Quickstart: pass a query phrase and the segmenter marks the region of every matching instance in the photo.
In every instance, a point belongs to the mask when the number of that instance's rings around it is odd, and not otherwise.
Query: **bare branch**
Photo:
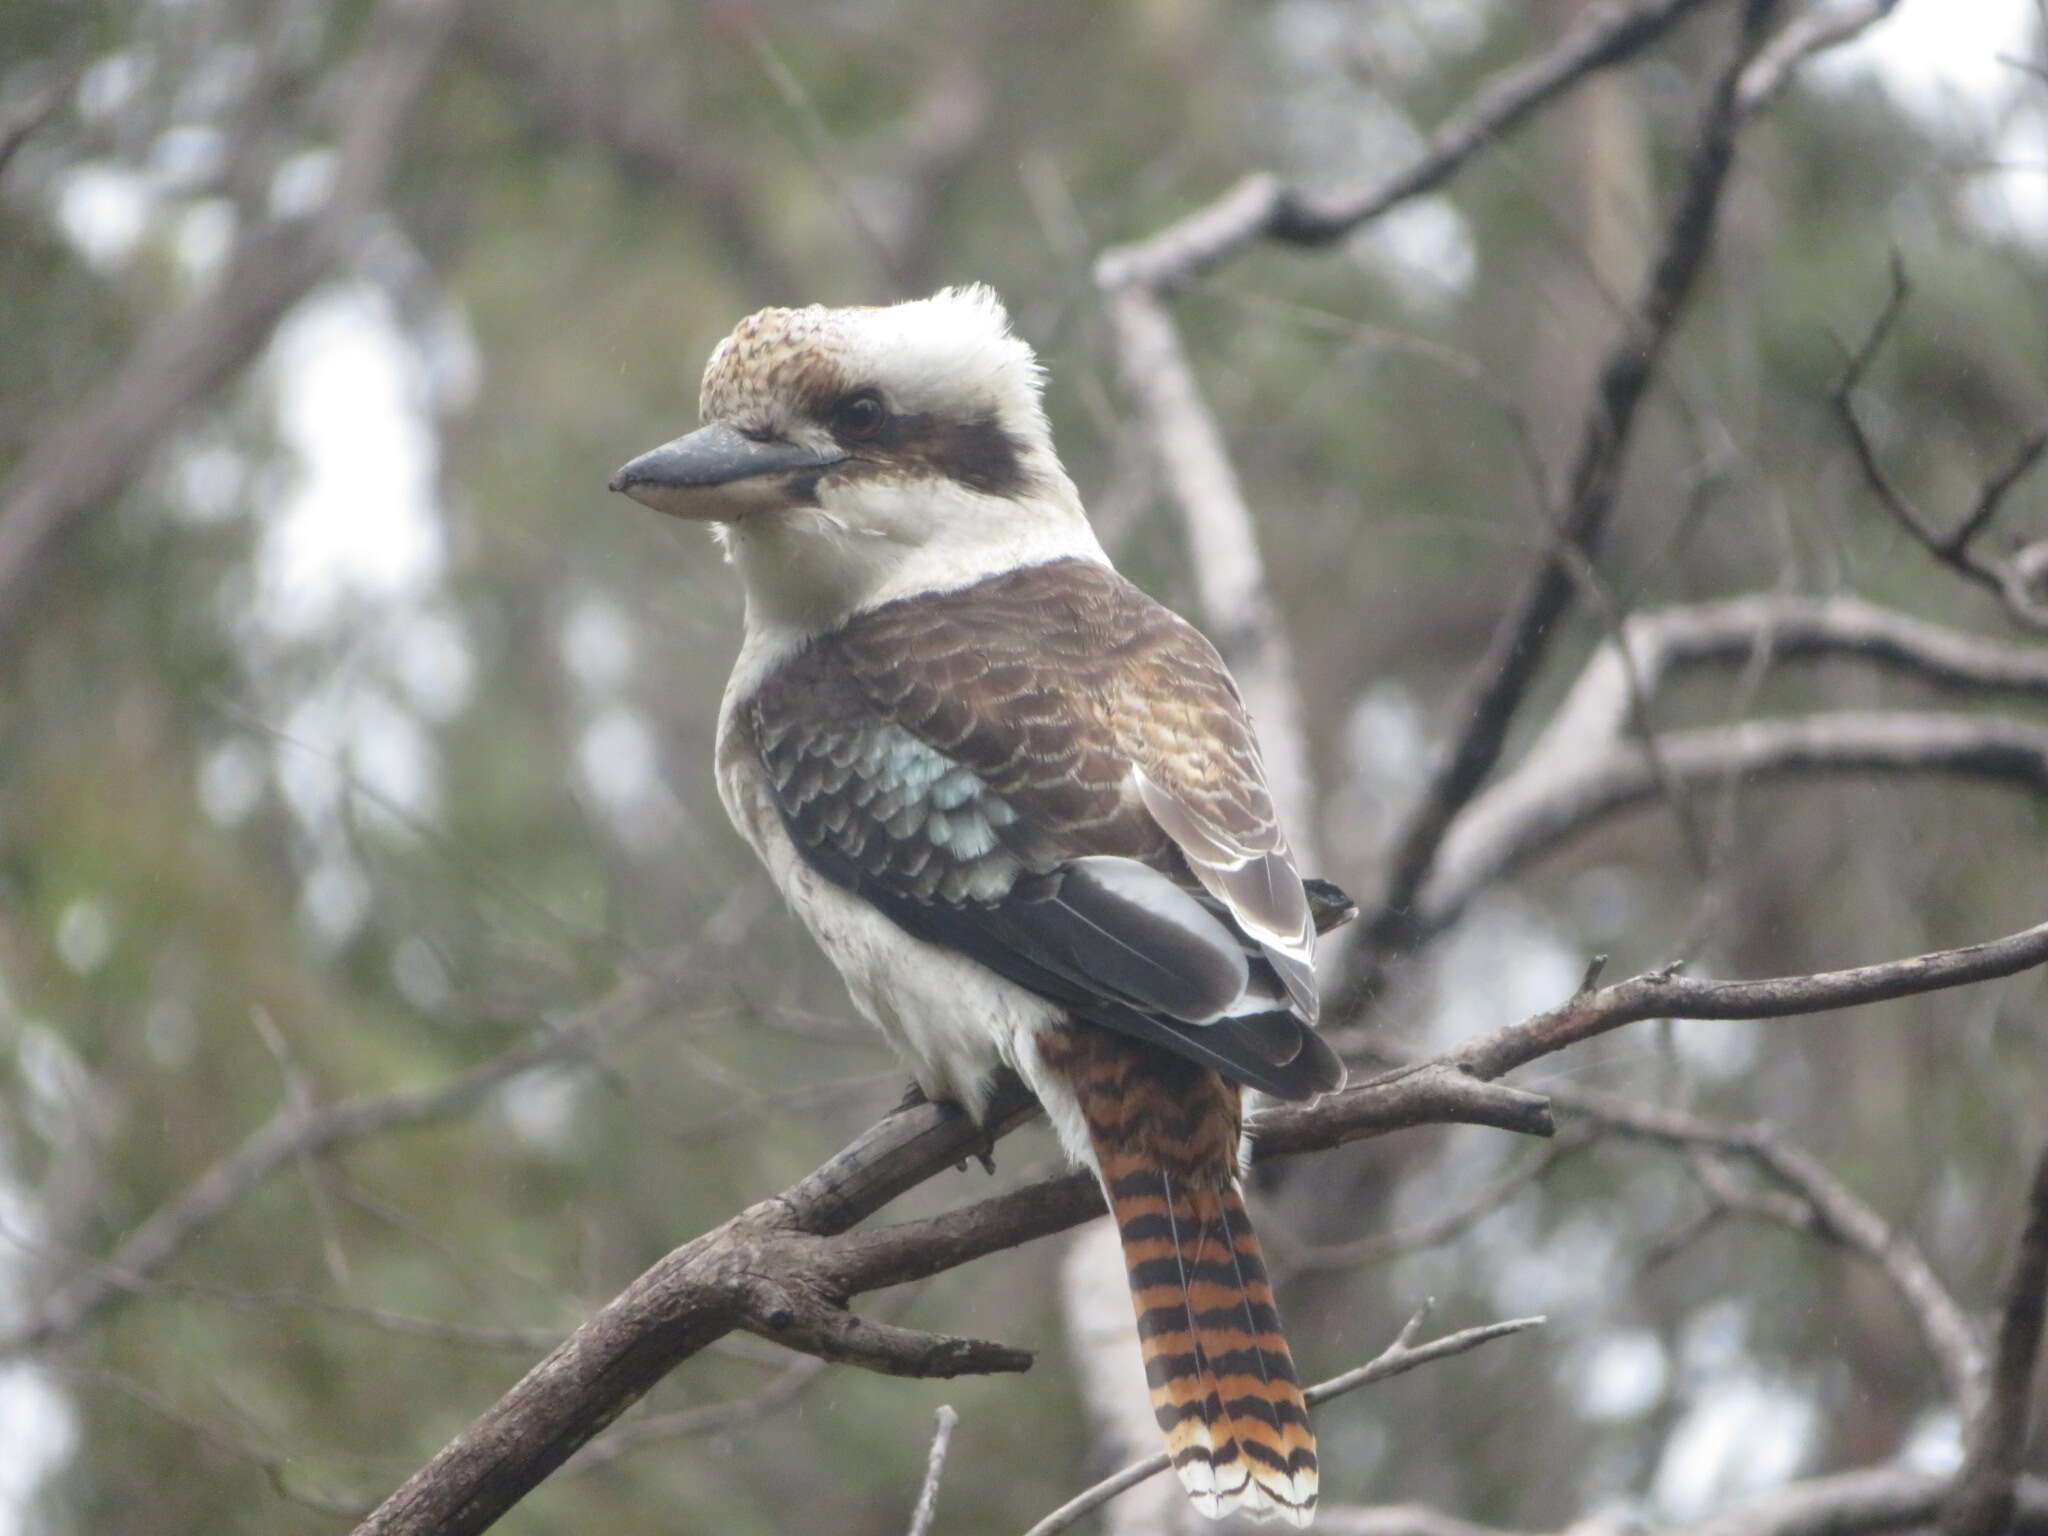
[[[1707,665],[1745,667],[1753,686],[1765,666],[1794,661],[1848,658],[1967,697],[2048,698],[2048,656],[2038,647],[1982,639],[1850,597],[1813,598],[1755,595],[1719,602],[1678,606],[1633,616],[1589,658],[1562,705],[1514,769],[1473,799],[1448,831],[1418,902],[1417,930],[1440,932],[1487,881],[1548,849],[1597,818],[1635,804],[1661,788],[1654,765],[1630,739],[1632,722],[1678,670]],[[1877,770],[1909,772],[1943,769],[1969,755],[1947,716],[1916,754],[1909,727],[1883,725],[1881,716],[1819,716],[1805,726],[1779,725],[1743,737],[1738,729],[1691,732],[1688,766],[1700,779],[1734,785],[1744,772],[1797,773]],[[2033,782],[2023,764],[2014,762],[2021,784]]]
[[[950,1405],[941,1405],[936,1412],[936,1427],[928,1458],[926,1473],[913,1513],[908,1536],[927,1536],[935,1517],[938,1491],[951,1436],[959,1416]]]
[[[0,175],[4,173],[15,154],[33,133],[52,116],[76,87],[80,71],[74,67],[64,70],[21,98],[0,108]]]
[[[737,1327],[780,1338],[809,1327],[811,1299],[838,1306],[856,1294],[930,1275],[1098,1215],[1102,1198],[1091,1176],[1078,1172],[1032,1184],[937,1217],[857,1232],[848,1230],[904,1191],[986,1147],[1034,1112],[1029,1096],[1012,1079],[999,1086],[982,1129],[948,1105],[912,1104],[885,1118],[817,1172],[672,1252],[577,1330],[396,1492],[359,1529],[363,1536],[432,1532],[439,1536],[482,1530],[684,1358]],[[1475,1121],[1543,1133],[1550,1126],[1545,1098],[1485,1081],[1550,1053],[1634,1021],[1656,1017],[1768,1018],[1845,1007],[1981,981],[2048,963],[2048,923],[1998,941],[1849,971],[1758,981],[1710,982],[1657,973],[1578,994],[1557,1008],[1477,1039],[1433,1061],[1382,1076],[1310,1105],[1268,1108],[1251,1125],[1261,1157],[1305,1153],[1424,1122]],[[947,1369],[985,1369],[1000,1348],[955,1341],[951,1355],[918,1345],[877,1350],[890,1368],[909,1358]],[[834,1349],[849,1336],[842,1327],[823,1338]]]
[[[1762,651],[1772,662],[1847,657],[1959,693],[2048,698],[2048,656],[2040,647],[1987,640],[1847,596],[1820,598],[1757,594],[1724,601],[1678,606],[1633,616],[1624,624],[1625,645],[1611,640],[1594,652],[1564,703],[1523,760],[1523,769],[1571,753],[1590,742],[1594,751],[1623,738],[1632,702],[1623,672],[1632,663],[1638,691],[1653,697],[1674,668],[1706,664],[1745,664]]]
[[[440,1084],[355,1097],[315,1109],[290,1100],[269,1121],[134,1228],[105,1259],[56,1289],[20,1321],[0,1333],[0,1358],[38,1347],[90,1324],[110,1307],[149,1287],[148,1281],[246,1195],[286,1166],[398,1128],[428,1123],[459,1113],[511,1078],[565,1058],[649,1013],[659,999],[659,987],[638,977],[564,1026],[541,1033]]]
[[[1760,980],[1716,981],[1687,977],[1671,971],[1652,972],[1572,998],[1554,1009],[1467,1042],[1440,1059],[1487,1079],[1625,1024],[1653,1018],[1726,1019],[1782,1018],[1866,1005],[2007,976],[2048,964],[2048,921],[2002,939],[1854,969]],[[1275,1110],[1275,1116],[1299,1111]]]
[[[1660,38],[1706,0],[1649,0],[1635,5],[1588,7],[1582,22],[1548,52],[1489,77],[1461,110],[1441,124],[1413,160],[1360,189],[1319,196],[1289,187],[1271,175],[1250,176],[1214,201],[1147,239],[1106,252],[1098,263],[1097,282],[1106,290],[1137,286],[1160,295],[1181,288],[1260,238],[1311,245],[1333,242],[1410,198],[1435,189],[1463,167],[1470,158],[1594,72],[1628,61]]]
[[[1984,1346],[1975,1326],[1911,1237],[1890,1224],[1811,1155],[1764,1125],[1732,1126],[1661,1107],[1644,1105],[1594,1091],[1571,1087],[1554,1090],[1557,1100],[1614,1131],[1689,1148],[1705,1148],[1740,1156],[1767,1172],[1795,1194],[1798,1210],[1779,1201],[1732,1198],[1730,1206],[1824,1236],[1867,1258],[1885,1277],[1913,1317],[1957,1410],[1969,1418],[1982,1401],[1988,1372]]]
[[[2048,1304],[2048,1145],[2035,1162],[2022,1230],[2005,1285],[1987,1388],[1965,1431],[1965,1455],[1952,1489],[1940,1508],[1939,1527],[1942,1536],[2003,1536],[2012,1526],[2028,1433],[2033,1380],[2041,1346],[2045,1308]]]
[[[1800,65],[1816,54],[1850,43],[1897,8],[1898,0],[1851,0],[1828,8],[1814,7],[1791,19],[1759,52],[1741,77],[1738,93],[1743,111],[1752,112],[1770,104],[1790,82]]]
[[[1034,1363],[1031,1352],[993,1342],[927,1332],[859,1317],[846,1308],[844,1297],[830,1294],[802,1268],[748,1277],[742,1289],[743,1325],[764,1337],[795,1350],[890,1375],[914,1378],[937,1378],[1025,1371]]]
[[[1552,547],[1511,602],[1453,713],[1458,733],[1397,834],[1387,875],[1356,943],[1344,999],[1354,1008],[1368,995],[1384,960],[1416,940],[1415,904],[1452,822],[1492,772],[1513,721],[1574,597],[1576,563],[1591,558],[1604,539],[1637,414],[1705,263],[1744,116],[1737,86],[1776,8],[1771,0],[1746,0],[1736,46],[1716,79],[1699,123],[1683,186],[1644,284],[1601,368],[1581,428]]]
[[[1669,782],[1685,787],[1784,777],[1932,773],[2009,784],[2035,794],[2048,794],[2048,726],[1991,716],[1846,711],[1780,720],[1757,720],[1659,735],[1662,778],[1640,742],[1628,742],[1589,760],[1552,761],[1503,781],[1469,808],[1446,840],[1413,919],[1418,933],[1440,932],[1486,884],[1526,864],[1597,821],[1657,797]]]
[[[2006,496],[2048,452],[2048,429],[2038,430],[2019,445],[2007,463],[1985,479],[1972,506],[1949,533],[1942,533],[1887,472],[1854,406],[1854,396],[1870,366],[1895,327],[1912,290],[1902,260],[1894,254],[1889,295],[1866,336],[1850,356],[1829,400],[1868,487],[1893,518],[1924,548],[1957,573],[1998,595],[2010,618],[2029,629],[2048,630],[2048,591],[2042,591],[2037,544],[2001,560],[1988,559],[1975,551],[1975,541],[1991,525]]]
[[[1422,1314],[1418,1314],[1387,1349],[1368,1363],[1304,1390],[1304,1398],[1310,1407],[1370,1384],[1467,1351],[1489,1341],[1542,1326],[1546,1319],[1536,1315],[1463,1330],[1418,1346],[1409,1340]],[[1048,1536],[1071,1527],[1076,1521],[1124,1491],[1168,1469],[1171,1459],[1161,1452],[1134,1463],[1077,1496],[1028,1529],[1024,1536]]]
[[[1269,780],[1304,857],[1313,864],[1307,746],[1290,643],[1268,594],[1251,513],[1218,425],[1183,350],[1165,298],[1217,264],[1261,237],[1310,246],[1328,242],[1447,179],[1480,149],[1585,77],[1634,56],[1695,7],[1700,0],[1654,0],[1620,10],[1598,8],[1555,49],[1487,80],[1463,110],[1444,123],[1413,162],[1362,190],[1317,198],[1263,174],[1248,178],[1206,206],[1144,241],[1107,250],[1095,265],[1126,391],[1184,520],[1203,610],[1260,726]]]
[[[758,1421],[797,1398],[832,1363],[823,1357],[797,1355],[763,1388],[742,1399],[694,1406],[668,1413],[648,1415],[617,1426],[584,1447],[563,1470],[563,1476],[579,1476],[601,1469],[646,1446],[704,1434],[727,1433]]]

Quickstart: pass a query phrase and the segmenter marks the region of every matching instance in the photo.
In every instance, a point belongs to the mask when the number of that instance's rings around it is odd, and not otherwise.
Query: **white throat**
[[[953,590],[1010,570],[1068,557],[1109,564],[1069,482],[1061,474],[1044,495],[1015,500],[988,497],[951,481],[894,482],[848,487],[845,502],[760,513],[721,528],[720,537],[742,577],[746,595],[746,654],[769,662],[860,612],[918,593]]]

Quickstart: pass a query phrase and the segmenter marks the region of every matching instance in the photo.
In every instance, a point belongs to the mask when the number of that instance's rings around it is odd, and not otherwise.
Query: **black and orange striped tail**
[[[1214,1519],[1236,1511],[1303,1527],[1312,1523],[1319,1485],[1316,1442],[1272,1296],[1260,1248],[1228,1162],[1214,1176],[1170,1173],[1150,1150],[1105,1148],[1097,1139],[1098,1160],[1122,1242],[1153,1407],[1175,1468],[1197,1509]]]

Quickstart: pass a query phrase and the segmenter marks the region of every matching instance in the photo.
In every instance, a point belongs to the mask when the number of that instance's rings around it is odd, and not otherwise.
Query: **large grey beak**
[[[714,423],[632,459],[613,476],[608,487],[658,511],[690,518],[726,520],[789,502],[789,475],[825,469],[847,457],[837,450],[820,452],[787,442],[753,440],[728,425]]]

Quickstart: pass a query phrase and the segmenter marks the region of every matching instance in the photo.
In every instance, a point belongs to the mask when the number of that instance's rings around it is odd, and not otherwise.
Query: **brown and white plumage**
[[[1236,1178],[1243,1085],[1297,1100],[1341,1084],[1342,1066],[1314,1032],[1316,913],[1277,822],[1251,727],[1227,670],[1206,639],[1111,570],[1050,445],[1033,360],[985,289],[885,309],[766,311],[743,322],[706,368],[702,431],[633,461],[613,483],[659,509],[715,520],[748,588],[747,632],[721,718],[717,772],[726,807],[868,1013],[898,1044],[927,1092],[979,1113],[996,1067],[1010,1065],[1037,1091],[1071,1155],[1096,1164],[1122,1235],[1154,1404],[1184,1484],[1207,1514],[1240,1509],[1306,1524],[1315,1506],[1316,1449]]]

